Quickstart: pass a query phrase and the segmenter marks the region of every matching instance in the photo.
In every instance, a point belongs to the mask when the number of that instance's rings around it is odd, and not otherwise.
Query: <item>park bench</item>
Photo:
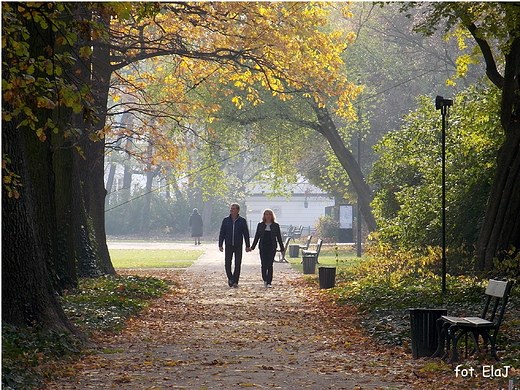
[[[307,240],[305,244],[301,245],[299,245],[299,249],[302,250],[308,250],[310,245],[311,239],[312,241],[312,237],[310,234],[307,238]]]
[[[472,353],[480,353],[479,344],[479,338],[482,337],[484,345],[490,345],[490,352],[493,358],[499,360],[496,351],[496,343],[497,337],[509,297],[514,281],[507,282],[490,279],[485,292],[487,296],[481,317],[464,317],[442,316],[438,319],[436,324],[439,337],[439,345],[432,357],[438,356],[443,352],[441,359],[446,359],[451,348],[452,354],[450,362],[459,362],[459,356],[457,351],[459,342],[464,335],[465,337],[465,353],[467,359],[468,353],[468,334],[473,342],[473,349]],[[446,343],[446,351],[443,350]]]
[[[318,264],[319,264],[318,258],[320,253],[323,241],[322,239],[318,239],[315,250],[303,250],[302,253],[302,263],[303,261],[303,257],[314,257],[317,265]]]
[[[303,230],[303,225],[298,226],[300,227],[294,229],[292,233],[292,237],[293,239],[297,239],[300,238]]]
[[[295,228],[294,226],[290,225],[287,230],[287,231],[283,233],[283,235],[284,239],[288,237],[291,237],[291,239]]]
[[[288,261],[285,257],[285,253],[287,252],[289,247],[289,243],[291,239],[291,237],[287,237],[284,242],[284,252],[278,251],[279,253],[279,258],[278,262],[280,263],[284,262],[288,263]]]

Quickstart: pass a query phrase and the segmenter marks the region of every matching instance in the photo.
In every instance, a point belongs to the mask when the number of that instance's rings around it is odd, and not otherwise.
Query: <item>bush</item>
[[[326,242],[337,242],[339,237],[339,221],[335,220],[332,216],[323,216],[319,218],[319,219],[315,227],[318,235]]]

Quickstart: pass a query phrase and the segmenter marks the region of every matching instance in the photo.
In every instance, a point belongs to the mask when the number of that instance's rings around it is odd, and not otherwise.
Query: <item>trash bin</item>
[[[289,255],[291,258],[295,258],[299,257],[299,245],[289,245]]]
[[[432,355],[436,350],[438,346],[438,335],[436,325],[436,320],[447,313],[447,309],[410,308],[411,342],[412,354],[413,358],[428,357]]]
[[[318,268],[319,278],[320,289],[326,289],[333,288],[335,285],[335,281],[336,267],[325,267],[323,266]]]
[[[316,257],[314,256],[309,256],[303,255],[303,274],[315,274],[316,262]]]

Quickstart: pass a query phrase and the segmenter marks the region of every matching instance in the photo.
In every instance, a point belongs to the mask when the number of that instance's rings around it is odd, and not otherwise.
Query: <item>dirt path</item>
[[[99,340],[99,353],[88,356],[71,368],[70,375],[48,387],[53,389],[234,389],[246,387],[284,389],[410,389],[411,366],[395,365],[395,359],[402,358],[398,349],[380,348],[360,335],[354,314],[336,312],[326,301],[325,295],[316,288],[307,286],[302,275],[285,263],[275,263],[273,288],[265,290],[260,276],[258,251],[244,255],[241,280],[237,289],[228,288],[223,265],[223,254],[218,251],[215,244],[192,245],[170,244],[177,248],[200,249],[207,251],[180,276],[175,271],[149,270],[144,273],[180,280],[181,286],[160,299],[141,316],[130,323],[122,334]]]

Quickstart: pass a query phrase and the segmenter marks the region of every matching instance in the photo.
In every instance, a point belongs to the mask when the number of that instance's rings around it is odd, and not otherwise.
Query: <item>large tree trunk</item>
[[[495,258],[502,260],[508,251],[514,248],[520,251],[520,123],[516,122],[511,125],[504,144],[499,151],[497,170],[493,181],[484,221],[476,248],[477,257],[476,264],[477,271],[490,271],[493,267],[493,262]]]
[[[91,144],[87,161],[90,179],[88,191],[88,209],[92,220],[96,238],[97,251],[105,273],[111,274],[115,274],[115,270],[112,264],[109,253],[106,239],[105,220],[105,201],[107,193],[104,184],[104,172],[105,140],[103,135],[100,139]],[[92,58],[92,88],[95,105],[98,110],[98,115],[99,121],[94,124],[93,131],[98,134],[103,134],[105,125],[107,113],[107,108],[112,70],[110,63],[111,60],[108,45],[94,46]],[[103,23],[108,32],[110,20],[110,15],[104,15],[99,18],[100,23]]]
[[[57,229],[56,234],[58,242],[57,243],[59,249],[57,254],[58,272],[60,279],[60,288],[65,288],[76,287],[78,280],[76,256],[74,249],[74,232],[73,228],[74,224],[72,208],[73,202],[73,160],[74,150],[72,146],[69,142],[63,143],[62,134],[57,135],[53,135],[53,139],[57,138],[53,144],[55,148],[53,155],[53,163],[55,178],[55,189],[54,187],[56,214],[56,223]]]
[[[89,85],[97,113],[86,111],[74,116],[76,127],[82,131],[78,142],[82,155],[75,159],[74,172],[74,178],[75,192],[78,196],[74,209],[76,214],[75,218],[76,250],[78,254],[79,270],[81,276],[96,276],[100,274],[116,274],[110,259],[106,242],[105,219],[104,212],[106,192],[104,185],[104,140],[102,136],[96,139],[104,128],[111,71],[109,53],[106,45],[94,45],[91,61],[86,60],[78,61],[78,68],[76,73],[79,85]],[[80,25],[88,25],[93,19],[92,11],[83,3],[76,3],[74,16]],[[91,46],[89,30],[85,30],[85,35],[78,40],[78,46]],[[96,17],[96,24],[105,22],[102,18]]]
[[[18,326],[26,326],[41,325],[51,329],[65,330],[78,334],[77,329],[70,323],[57,300],[56,291],[51,282],[46,261],[47,251],[41,241],[42,236],[39,231],[40,219],[42,215],[38,216],[34,190],[30,177],[22,131],[16,128],[16,124],[12,122],[2,122],[2,154],[9,157],[11,163],[8,169],[19,174],[23,185],[19,190],[21,195],[17,198],[9,196],[4,185],[2,188],[2,321]]]
[[[25,136],[24,143],[27,153],[27,160],[35,197],[36,217],[41,244],[45,250],[45,257],[48,267],[50,279],[58,292],[76,286],[77,282],[72,238],[70,234],[71,230],[71,221],[66,217],[70,210],[70,178],[71,166],[70,151],[64,143],[61,132],[56,134],[50,131],[45,134],[46,138],[43,142],[37,136],[34,129],[22,128]],[[44,30],[38,27],[38,23],[28,23],[28,28],[31,36],[30,49],[32,57],[37,58],[48,47],[53,46],[55,37],[52,30]],[[62,119],[67,117],[67,109],[60,109],[59,114],[54,114],[48,109],[37,109],[37,115],[42,123],[52,115],[61,118],[61,122],[52,118],[63,127],[67,121]],[[39,77],[49,77],[46,72],[41,71]],[[62,47],[57,50],[67,50]]]
[[[513,249],[517,251],[520,250],[520,102],[520,38],[516,38],[513,42],[509,52],[506,56],[506,64],[502,87],[502,97],[501,120],[506,136],[504,143],[499,151],[497,162],[497,170],[492,184],[484,221],[476,247],[476,261],[475,266],[477,271],[489,271],[493,269],[493,262],[495,258],[501,260],[506,256],[506,252]]]
[[[87,192],[91,185],[89,181],[91,174],[86,160],[90,159],[89,150],[91,142],[89,138],[89,132],[92,125],[93,114],[85,107],[82,112],[72,115],[71,121],[73,128],[77,129],[79,133],[76,143],[79,152],[74,154],[72,180],[73,203],[72,205],[74,225],[73,227],[75,244],[75,252],[77,257],[79,277],[96,277],[104,274],[97,260],[97,249],[95,243],[95,233],[88,208]],[[92,61],[86,57],[75,62],[75,66],[70,72],[70,78],[78,85],[90,86],[92,83],[91,79]],[[92,19],[92,11],[83,3],[76,3],[73,7],[73,17],[77,24],[83,26],[88,26]],[[75,49],[79,52],[79,48],[89,45],[90,41],[90,32],[88,28],[83,28],[78,38]]]
[[[317,116],[320,126],[319,132],[325,136],[338,159],[349,176],[352,184],[355,189],[358,196],[358,201],[360,205],[360,210],[363,216],[369,232],[375,231],[377,227],[376,221],[371,208],[372,196],[372,192],[365,180],[360,167],[352,153],[345,147],[344,143],[339,134],[335,125],[326,109],[318,107],[317,104],[312,104],[314,110]]]

